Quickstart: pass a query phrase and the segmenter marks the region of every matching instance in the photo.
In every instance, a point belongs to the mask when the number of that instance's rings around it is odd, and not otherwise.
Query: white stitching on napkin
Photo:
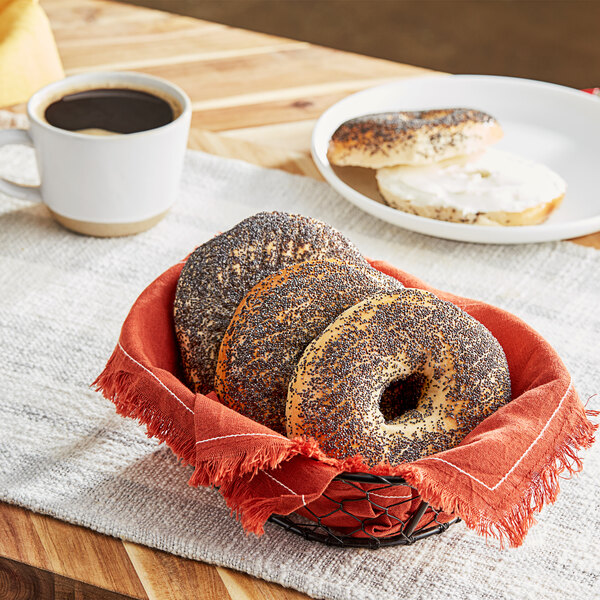
[[[159,378],[148,369],[128,354],[118,341],[117,346],[124,354],[127,357],[133,362],[139,366],[145,371],[151,375],[161,386],[181,404],[183,405],[186,410],[193,414],[195,412],[187,406],[182,400],[165,385],[161,382]]]
[[[270,474],[268,472],[261,469],[262,474],[263,473],[294,495],[299,495],[297,493]],[[304,494],[302,494],[301,497],[303,505],[306,506],[306,504]]]
[[[461,472],[491,491],[493,491],[503,483],[520,463],[538,441],[543,435],[553,419],[555,417],[572,388],[572,380],[571,380],[567,389],[561,400],[543,428],[535,439],[521,456],[504,476],[492,487],[489,486],[476,477],[450,462],[443,459],[431,456],[432,457],[426,457],[420,460],[434,460],[445,463]]]
[[[287,486],[281,482],[269,473],[261,469],[262,474],[263,473],[272,479],[294,495],[299,495]],[[376,496],[384,498],[397,499],[405,499],[412,498],[412,495],[404,496],[390,496],[372,493],[370,495]],[[301,495],[302,501],[304,506],[306,506],[304,495]]]
[[[219,436],[207,439],[197,441],[196,444],[199,444],[216,440],[221,439],[236,437],[249,436],[261,436],[277,438],[288,442],[289,440],[281,435],[268,434],[262,433],[244,433],[242,434],[232,434],[223,436]]]
[[[572,388],[572,378],[568,387],[560,402],[541,431],[536,438],[527,449],[502,478],[492,487],[489,486],[476,477],[450,462],[437,457],[425,457],[420,460],[435,460],[447,464],[477,482],[488,490],[493,491],[505,481],[543,435],[558,412]],[[187,410],[193,414],[194,411],[187,406],[179,397],[160,381],[158,377],[127,353],[119,341],[116,346],[133,362],[139,366],[148,373],[171,395]],[[267,434],[261,433],[245,433],[243,434],[233,434],[206,439],[197,441],[196,444],[204,443],[221,439],[246,436],[259,436],[270,437],[287,440],[288,439],[280,435]],[[266,472],[262,471],[293,494],[298,496],[298,494]],[[390,498],[408,498],[413,496],[384,496]],[[304,495],[301,496],[304,504]]]

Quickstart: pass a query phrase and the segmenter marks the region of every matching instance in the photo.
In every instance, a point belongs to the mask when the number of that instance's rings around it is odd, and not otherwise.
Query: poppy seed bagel
[[[455,305],[423,290],[406,288],[398,292],[378,294],[362,301],[344,312],[307,346],[290,381],[286,411],[288,437],[306,435],[315,438],[327,454],[340,459],[360,455],[369,467],[385,462],[393,466],[446,450],[456,445],[485,418],[511,400],[510,376],[503,349],[487,328]],[[383,391],[396,380],[405,380],[416,377],[421,380],[413,407],[389,420],[380,412],[379,402]]]
[[[242,414],[285,435],[285,407],[289,380],[305,347],[327,327],[339,314],[360,301],[378,292],[396,291],[404,287],[397,280],[369,267],[319,260],[291,265],[267,277],[254,286],[241,302],[231,320],[220,347],[215,380],[215,390],[222,403]]]
[[[419,111],[379,113],[354,118],[342,123],[332,135],[327,152],[328,162],[340,166],[355,166],[377,168],[400,165],[425,165],[460,156],[480,152],[501,138],[503,133],[498,121],[488,114],[477,110],[464,108],[449,108]]]
[[[364,266],[368,264],[354,245],[335,229],[313,218],[279,212],[263,212],[250,217],[198,247],[188,258],[180,274],[174,300],[174,324],[185,374],[193,391],[205,394],[213,390],[217,357],[222,338],[239,303],[255,284],[269,275],[289,265],[312,259],[332,258]]]

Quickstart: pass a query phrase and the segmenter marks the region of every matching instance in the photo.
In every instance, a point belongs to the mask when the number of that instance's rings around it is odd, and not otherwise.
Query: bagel
[[[313,218],[279,212],[263,212],[243,220],[233,228],[201,245],[189,256],[180,274],[174,300],[174,323],[185,375],[194,392],[205,394],[213,390],[217,356],[222,338],[239,303],[250,289],[260,280],[288,265],[311,259],[336,258],[345,262],[364,265],[368,264],[354,245],[335,229]]]
[[[524,226],[542,223],[560,204],[566,192],[566,183],[560,176],[543,164],[503,151],[489,149],[481,155],[456,159],[434,165],[417,167],[402,166],[381,168],[376,171],[377,184],[386,203],[393,208],[421,216],[445,221],[483,225]]]
[[[454,447],[484,419],[511,399],[509,371],[502,347],[485,327],[456,306],[424,291],[408,288],[398,292],[377,294],[346,310],[306,347],[290,382],[286,410],[287,433],[291,437],[305,435],[314,437],[328,455],[341,459],[359,455],[369,467],[385,462],[393,466]],[[407,410],[387,421],[378,408],[382,392],[397,379],[418,383],[414,397],[404,400]]]
[[[337,128],[330,141],[327,154],[329,162],[338,166],[358,166],[378,169],[384,167],[400,165],[424,165],[463,155],[468,155],[483,151],[491,144],[501,139],[503,132],[498,122],[488,114],[477,110],[464,108],[449,108],[409,112],[391,112],[367,115],[348,120]]]
[[[267,277],[255,285],[240,303],[231,320],[220,347],[215,378],[215,391],[223,404],[250,418],[285,435],[285,409],[288,383],[296,365],[306,346],[328,326],[343,311],[360,301],[378,292],[399,290],[403,287],[400,282],[370,267],[358,266],[332,261],[311,261],[289,266]]]

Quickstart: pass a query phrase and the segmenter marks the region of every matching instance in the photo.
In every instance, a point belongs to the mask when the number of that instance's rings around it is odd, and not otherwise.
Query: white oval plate
[[[469,242],[506,244],[540,242],[570,238],[600,231],[600,100],[592,95],[559,85],[518,78],[470,75],[452,75],[412,78],[382,85],[353,94],[330,107],[318,120],[313,130],[311,150],[318,169],[333,188],[358,207],[379,218],[406,229],[442,238]],[[448,107],[465,107],[478,109],[493,115],[500,123],[504,131],[504,138],[494,146],[544,163],[563,177],[567,183],[567,193],[560,208],[542,225],[516,227],[493,227],[445,222],[405,213],[382,204],[372,169],[331,166],[326,157],[329,138],[341,123],[356,116],[387,111],[409,111]]]

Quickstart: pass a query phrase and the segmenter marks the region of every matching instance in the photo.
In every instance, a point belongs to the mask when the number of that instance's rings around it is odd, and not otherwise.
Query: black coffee
[[[99,88],[69,94],[49,105],[44,114],[46,121],[53,126],[70,131],[82,131],[92,134],[101,134],[105,132],[127,134],[150,130],[167,124],[174,120],[175,116],[171,105],[163,99],[145,91],[123,88]]]

